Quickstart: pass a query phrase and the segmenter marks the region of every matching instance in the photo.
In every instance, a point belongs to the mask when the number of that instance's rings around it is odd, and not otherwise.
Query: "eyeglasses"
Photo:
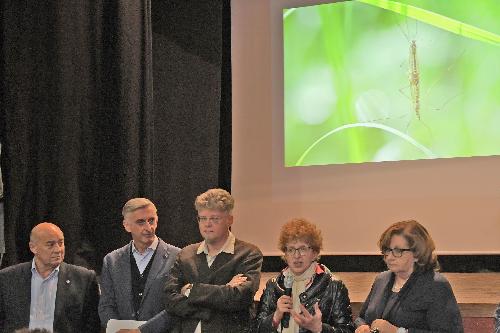
[[[299,248],[287,247],[285,250],[286,255],[293,256],[298,252],[300,256],[303,256],[307,254],[311,248],[312,247],[306,246],[308,247],[304,246]]]
[[[197,216],[197,219],[198,223],[203,223],[210,222],[214,224],[219,224],[223,217],[219,216],[209,216],[211,217],[203,216]]]
[[[412,249],[406,248],[401,249],[399,248],[392,248],[394,249],[389,248],[385,248],[380,252],[385,256],[383,257],[387,257],[391,252],[394,257],[402,257],[403,253],[407,251],[412,251]]]

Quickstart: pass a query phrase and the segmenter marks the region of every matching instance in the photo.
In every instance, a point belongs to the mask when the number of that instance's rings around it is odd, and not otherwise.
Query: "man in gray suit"
[[[97,281],[95,272],[81,267],[64,263],[65,247],[63,233],[59,227],[51,223],[44,222],[35,226],[30,235],[29,247],[34,256],[32,261],[8,267],[0,271],[0,332],[10,332],[24,327],[45,329],[62,333],[69,333],[86,332],[98,333],[100,329],[97,307],[99,297]]]
[[[163,299],[163,289],[166,279],[180,249],[166,243],[155,235],[158,222],[157,209],[151,201],[145,198],[135,198],[128,201],[122,209],[124,229],[131,234],[132,240],[129,244],[106,255],[103,262],[101,281],[101,296],[99,304],[99,314],[102,325],[106,326],[109,319],[147,321],[137,329],[120,330],[119,333],[130,332],[153,333],[166,332],[170,325],[170,319],[165,310],[165,305]]]

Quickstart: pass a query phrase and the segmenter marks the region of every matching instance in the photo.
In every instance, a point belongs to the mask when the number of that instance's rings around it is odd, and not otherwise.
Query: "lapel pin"
[[[66,280],[66,282],[65,280],[66,284],[70,284],[70,280]]]

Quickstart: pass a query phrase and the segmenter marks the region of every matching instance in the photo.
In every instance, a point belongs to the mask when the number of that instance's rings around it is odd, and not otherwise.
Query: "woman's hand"
[[[321,332],[322,330],[322,314],[317,302],[314,305],[315,314],[311,315],[305,307],[301,304],[300,306],[301,312],[297,314],[294,310],[291,313],[295,321],[299,326],[308,330],[314,333]]]
[[[371,325],[371,329],[375,329],[376,328],[378,329],[380,333],[397,333],[397,327],[393,325],[389,322],[385,320],[381,319],[377,319],[373,321]]]
[[[371,330],[369,326],[367,325],[362,325],[358,327],[355,331],[355,333],[370,333],[370,329]]]
[[[293,307],[293,302],[291,297],[286,295],[283,295],[278,299],[277,304],[277,308],[274,314],[273,319],[275,322],[280,322],[283,317],[284,313],[290,313]]]

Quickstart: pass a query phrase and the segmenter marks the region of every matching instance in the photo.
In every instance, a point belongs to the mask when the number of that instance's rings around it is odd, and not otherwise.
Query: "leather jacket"
[[[322,333],[353,333],[355,329],[352,320],[352,313],[347,289],[343,282],[332,275],[326,266],[319,264],[320,269],[315,274],[311,285],[303,293],[299,295],[300,301],[312,315],[314,312],[314,305],[317,301],[322,314]],[[258,309],[254,330],[255,333],[279,332],[272,325],[273,315],[277,306],[277,301],[284,293],[284,276],[281,272],[277,277],[268,280],[266,287],[261,297]],[[304,333],[309,331],[301,327],[299,332]]]

